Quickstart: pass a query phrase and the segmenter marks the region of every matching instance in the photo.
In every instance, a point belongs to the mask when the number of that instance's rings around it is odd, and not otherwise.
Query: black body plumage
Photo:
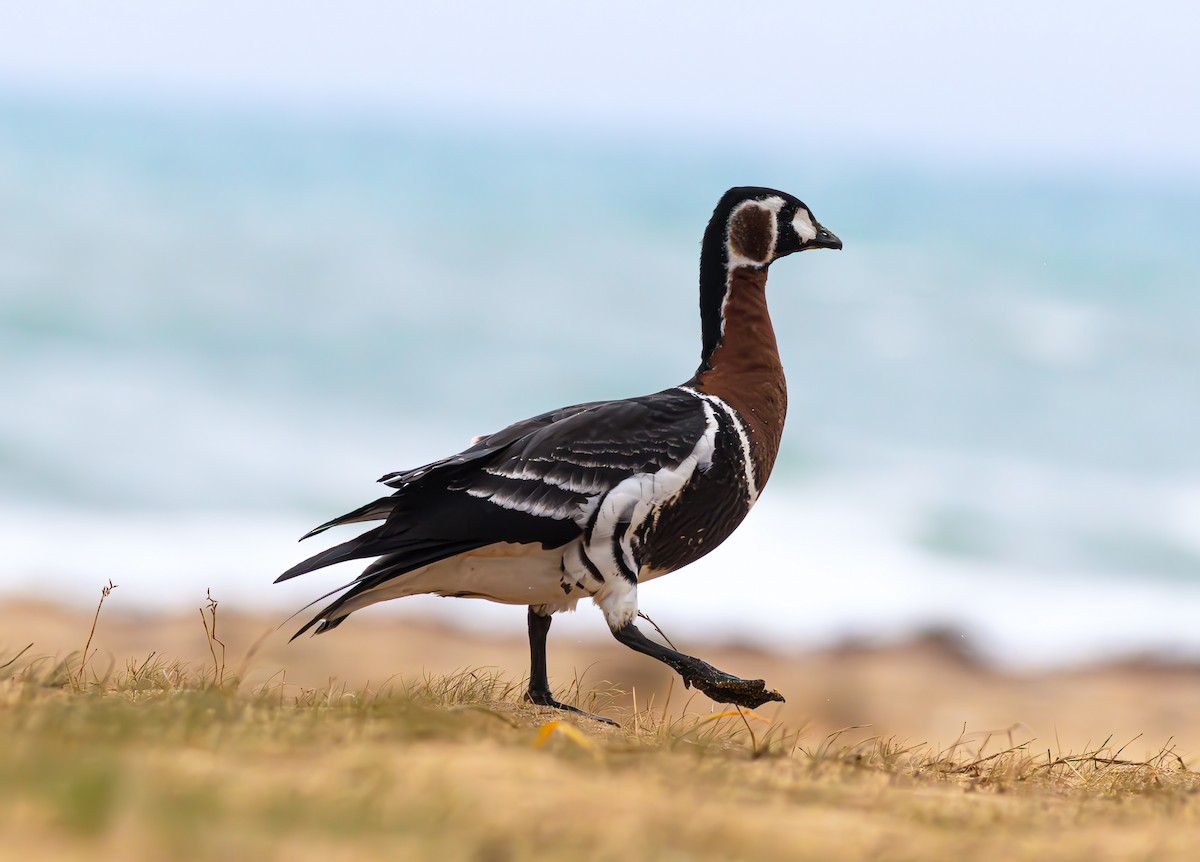
[[[629,477],[677,467],[693,450],[707,427],[702,400],[673,389],[638,398],[574,405],[524,420],[483,438],[459,454],[407,471],[388,474],[379,480],[397,489],[393,494],[317,527],[308,536],[342,524],[384,518],[386,523],[301,562],[278,577],[277,582],[345,561],[377,557],[336,601],[322,609],[296,636],[324,620],[323,632],[342,622],[337,613],[347,601],[413,570],[457,554],[498,543],[537,544],[546,549],[558,548],[590,531],[596,518],[578,518],[589,499],[604,495]],[[674,561],[673,569],[695,560],[717,542],[689,542],[687,534],[663,535],[661,559]],[[720,467],[712,477],[722,485],[718,497],[740,493],[731,478],[736,469],[732,463]],[[638,535],[639,546],[653,550],[661,533],[650,525]],[[718,515],[738,510],[735,504],[695,510]],[[722,528],[713,525],[712,534],[729,535],[741,516]],[[684,518],[681,530],[695,525]]]

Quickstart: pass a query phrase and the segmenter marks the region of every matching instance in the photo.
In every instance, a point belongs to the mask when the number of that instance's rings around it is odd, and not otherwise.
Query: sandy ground
[[[1200,666],[1137,659],[1027,674],[1009,673],[976,660],[958,639],[930,635],[887,647],[848,644],[816,652],[776,653],[730,644],[675,643],[677,647],[734,674],[765,679],[787,697],[786,705],[765,707],[761,712],[803,732],[801,745],[818,745],[826,733],[852,725],[866,725],[851,736],[894,736],[907,743],[948,747],[961,738],[968,751],[990,737],[989,751],[996,750],[997,737],[1030,744],[1031,751],[1079,752],[1109,739],[1119,745],[1130,742],[1125,756],[1143,758],[1172,740],[1191,769],[1200,765]],[[227,646],[226,663],[252,686],[272,679],[308,689],[343,683],[351,689],[474,667],[496,668],[516,680],[528,673],[527,643],[520,627],[510,636],[492,636],[380,614],[360,614],[331,634],[287,643],[292,628],[278,630],[282,618],[245,616],[219,610],[219,635]],[[550,667],[552,683],[565,691],[580,677],[583,691],[621,689],[603,710],[619,718],[634,701],[662,705],[671,687],[671,708],[705,712],[714,707],[704,696],[684,691],[667,668],[608,639],[555,638],[551,632]],[[91,646],[98,651],[90,666],[100,672],[152,653],[202,664],[213,663],[198,615],[133,615],[105,606]],[[30,655],[64,657],[83,648],[94,611],[11,597],[0,602],[0,664],[31,642]]]

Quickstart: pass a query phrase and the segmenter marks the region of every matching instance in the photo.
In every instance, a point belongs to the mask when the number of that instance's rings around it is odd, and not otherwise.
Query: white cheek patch
[[[809,242],[817,238],[817,231],[809,214],[805,209],[799,209],[793,218],[792,223],[793,228],[803,243]]]

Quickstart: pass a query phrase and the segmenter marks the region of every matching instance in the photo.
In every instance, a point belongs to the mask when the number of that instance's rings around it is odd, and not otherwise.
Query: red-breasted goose
[[[387,474],[380,481],[397,491],[312,530],[305,538],[337,525],[381,519],[385,523],[297,564],[276,582],[344,561],[377,557],[353,582],[321,598],[345,590],[295,634],[333,630],[355,611],[379,601],[425,593],[527,605],[531,663],[528,697],[533,703],[581,712],[553,698],[546,670],[546,641],[552,613],[573,608],[580,598],[592,597],[619,642],[672,666],[684,680],[717,701],[752,707],[783,697],[759,680],[743,680],[646,638],[636,626],[638,584],[683,567],[717,547],[742,521],[767,481],[778,451],[786,412],[785,379],[764,295],[768,266],[785,255],[813,248],[841,249],[841,241],[817,222],[807,205],[789,194],[765,188],[740,187],[723,194],[704,233],[700,261],[701,364],[685,384],[642,397],[575,405],[544,413],[481,438],[465,451],[419,468]]]

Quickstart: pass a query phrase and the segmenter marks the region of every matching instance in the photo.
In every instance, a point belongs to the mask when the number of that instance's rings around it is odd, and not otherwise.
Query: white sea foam
[[[805,487],[771,488],[740,530],[719,549],[687,569],[650,583],[641,592],[641,604],[672,636],[691,639],[732,638],[783,648],[829,644],[848,637],[886,640],[934,626],[962,634],[968,643],[998,660],[1014,665],[1051,665],[1128,652],[1149,652],[1200,657],[1200,583],[1177,577],[1145,575],[1141,579],[1066,565],[1047,566],[1035,560],[974,558],[923,545],[913,537],[920,533],[921,509],[912,502],[929,493],[913,486],[906,494],[892,476],[881,484],[858,480],[819,481]],[[279,613],[280,620],[326,589],[350,580],[359,570],[351,563],[275,586],[274,576],[322,545],[293,542],[314,518],[265,514],[261,511],[116,515],[4,507],[6,530],[3,590],[86,603],[109,577],[122,586],[118,603],[137,608],[187,608],[201,601],[208,587],[229,606]],[[374,613],[431,614],[468,626],[520,632],[522,620],[512,610],[475,601],[405,599]],[[587,609],[565,625],[570,632],[603,634],[603,620]],[[324,541],[327,545],[353,534],[345,529]]]

